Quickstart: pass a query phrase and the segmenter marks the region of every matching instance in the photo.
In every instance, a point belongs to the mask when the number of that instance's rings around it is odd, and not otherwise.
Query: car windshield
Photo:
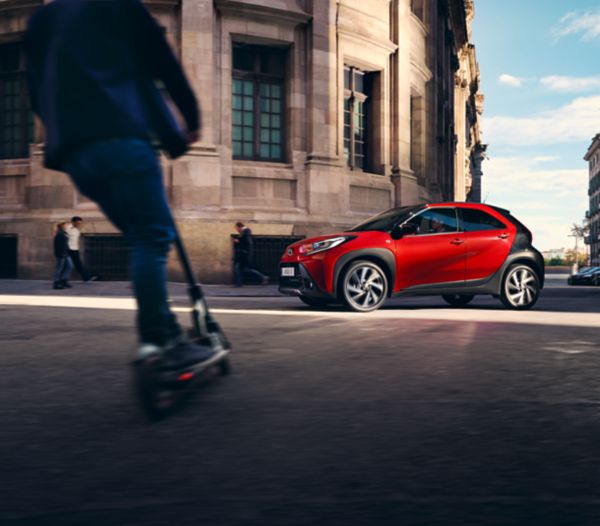
[[[372,230],[390,232],[394,226],[406,220],[413,213],[421,209],[421,206],[409,206],[390,209],[383,212],[366,220],[349,230],[351,232],[370,231]]]

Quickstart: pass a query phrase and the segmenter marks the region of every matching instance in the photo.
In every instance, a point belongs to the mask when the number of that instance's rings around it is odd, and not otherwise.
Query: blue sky
[[[600,1],[594,0],[476,0],[472,39],[475,44],[481,72],[481,87],[485,97],[483,121],[483,142],[488,144],[488,161],[484,162],[483,197],[490,203],[507,208],[531,228],[536,246],[542,250],[574,246],[574,239],[568,237],[571,223],[580,223],[588,207],[588,169],[583,157],[594,135],[600,131]]]

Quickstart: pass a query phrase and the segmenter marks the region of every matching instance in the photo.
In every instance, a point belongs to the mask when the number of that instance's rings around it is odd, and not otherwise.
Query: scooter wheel
[[[160,382],[158,370],[160,359],[155,357],[150,357],[136,364],[134,370],[137,395],[144,411],[149,420],[154,421],[158,421],[164,419],[172,410],[177,400],[175,392]]]
[[[230,361],[226,358],[224,358],[224,359],[220,361],[218,365],[221,376],[226,376],[230,374],[231,374],[231,365]]]

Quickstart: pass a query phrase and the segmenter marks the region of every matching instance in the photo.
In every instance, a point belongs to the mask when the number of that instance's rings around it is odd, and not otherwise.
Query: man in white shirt
[[[81,232],[79,228],[82,222],[82,218],[78,216],[74,216],[71,220],[71,225],[67,231],[68,237],[69,254],[75,268],[80,275],[83,281],[86,282],[97,280],[97,276],[90,274],[84,267],[81,261],[79,253],[79,243]]]

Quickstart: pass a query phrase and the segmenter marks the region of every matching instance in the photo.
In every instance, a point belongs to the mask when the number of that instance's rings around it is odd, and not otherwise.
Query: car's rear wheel
[[[385,273],[379,265],[370,261],[360,260],[352,263],[345,271],[342,277],[341,282],[340,299],[351,309],[360,312],[369,312],[377,309],[386,301],[388,290],[388,281]]]
[[[451,294],[449,295],[444,295],[442,296],[445,301],[452,306],[459,307],[467,306],[466,305],[471,302],[475,295]]]
[[[299,299],[304,303],[309,306],[314,307],[323,307],[327,306],[330,302],[330,301],[324,298],[313,297],[305,296],[299,296]]]
[[[535,271],[527,265],[523,264],[515,264],[510,266],[505,275],[502,283],[501,300],[504,305],[508,308],[519,310],[525,310],[531,308],[538,300],[540,288],[539,279]]]

